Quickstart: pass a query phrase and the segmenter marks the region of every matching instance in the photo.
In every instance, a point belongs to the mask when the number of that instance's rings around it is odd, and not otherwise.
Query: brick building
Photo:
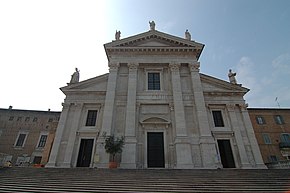
[[[54,136],[60,114],[60,112],[45,111],[23,110],[12,109],[11,105],[8,109],[0,109],[0,166],[6,162],[11,161],[13,165],[19,165],[40,164],[44,164],[48,161],[49,154],[54,138]]]
[[[248,108],[249,113],[250,117],[259,146],[263,159],[265,163],[271,163],[281,161],[290,160],[290,109],[274,108]]]

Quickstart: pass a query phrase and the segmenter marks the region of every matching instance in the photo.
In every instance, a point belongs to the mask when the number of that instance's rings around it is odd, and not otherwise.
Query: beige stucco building
[[[290,108],[249,108],[249,113],[256,137],[264,162],[270,167],[275,164],[280,166],[283,164],[289,168],[290,166]]]
[[[49,155],[52,145],[60,114],[60,112],[52,111],[41,111],[31,110],[13,109],[11,106],[7,109],[0,108],[0,167],[6,164],[9,160],[13,166],[28,166],[34,164],[46,164],[48,160]]]
[[[199,69],[201,65],[198,61],[205,45],[192,40],[187,31],[184,38],[177,37],[155,30],[155,26],[151,25],[150,31],[122,39],[116,34],[116,40],[104,45],[108,60],[109,73],[80,82],[73,80],[67,86],[60,88],[66,96],[49,161],[46,167],[91,167],[108,168],[109,156],[105,151],[103,134],[119,136],[125,136],[125,146],[119,158],[120,168],[165,168],[180,169],[211,168],[265,168],[243,97],[249,90],[234,82],[230,83],[201,73]]]

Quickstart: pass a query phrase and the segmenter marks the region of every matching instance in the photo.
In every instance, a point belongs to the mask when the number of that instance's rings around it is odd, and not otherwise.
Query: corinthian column
[[[203,90],[200,77],[199,70],[200,64],[199,62],[189,63],[189,71],[190,69],[192,83],[194,99],[195,106],[195,110],[197,117],[198,124],[200,133],[200,144],[203,166],[205,168],[215,168],[216,166],[215,159],[217,155],[215,148],[215,143],[213,137],[212,137],[210,128],[204,99]]]
[[[125,137],[125,143],[124,148],[122,154],[122,158],[121,167],[124,168],[136,168],[136,142],[137,144],[135,131],[136,129],[136,101],[137,79],[137,72],[138,64],[134,63],[129,63],[128,66],[129,70],[128,81],[127,102],[126,116]]]
[[[99,158],[99,162],[95,165],[100,168],[108,168],[109,156],[105,151],[104,145],[105,139],[102,135],[104,133],[108,134],[106,135],[111,135],[112,126],[113,116],[115,101],[116,86],[119,63],[110,62],[109,65],[109,74],[106,93],[105,103],[104,107],[102,124],[101,131],[101,135],[98,139],[97,144],[97,149],[96,151]]]
[[[180,64],[178,63],[170,63],[171,75],[172,88],[174,105],[175,126],[176,132],[175,144],[176,152],[176,157],[177,163],[176,167],[179,169],[188,169],[193,168],[192,156],[191,151],[191,147],[187,133],[186,123],[185,116],[183,100],[181,87],[180,72],[179,73]]]

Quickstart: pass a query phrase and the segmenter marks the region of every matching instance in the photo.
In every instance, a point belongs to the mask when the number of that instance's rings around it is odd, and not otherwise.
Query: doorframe
[[[239,168],[239,163],[238,165],[237,157],[235,151],[234,147],[235,148],[233,141],[233,139],[232,138],[224,137],[218,137],[220,138],[216,138],[215,141],[216,141],[215,144],[216,142],[217,151],[219,158],[219,163],[223,168],[222,160],[221,162],[221,158],[218,142],[218,140],[228,140],[230,141],[230,145],[234,161],[235,167],[236,168],[227,168],[230,169],[234,169]]]
[[[163,133],[163,141],[164,145],[163,143],[164,148],[163,146],[164,160],[164,168],[168,168],[168,162],[167,155],[168,151],[167,150],[167,146],[166,133],[164,129],[157,129],[153,130],[151,129],[147,129],[146,131],[145,129],[144,141],[145,139],[144,143],[145,141],[144,150],[144,168],[148,169],[149,168],[148,165],[148,156],[147,154],[148,146],[147,142],[148,138],[148,133]],[[151,167],[150,169],[152,169]]]
[[[77,167],[77,163],[80,150],[81,140],[84,139],[91,139],[95,140],[93,142],[93,146],[91,155],[91,159],[90,163],[89,168],[92,168],[93,166],[94,160],[94,156],[96,139],[95,137],[79,137],[78,142],[77,148],[76,151],[77,149],[75,160],[74,167]]]

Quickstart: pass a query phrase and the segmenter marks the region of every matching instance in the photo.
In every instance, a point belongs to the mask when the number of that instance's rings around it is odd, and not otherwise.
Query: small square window
[[[34,117],[33,120],[33,122],[37,122],[38,118],[36,117]]]
[[[269,157],[269,161],[272,162],[278,162],[278,159],[276,155],[270,155]]]
[[[13,121],[14,120],[14,116],[10,116],[9,119],[9,121]]]
[[[17,120],[17,121],[21,121],[22,119],[22,117],[18,117]]]
[[[53,118],[49,118],[48,122],[52,122],[53,120]]]
[[[30,117],[26,117],[25,120],[25,122],[28,122],[30,119]]]
[[[265,119],[261,116],[256,116],[256,120],[257,124],[261,125],[266,124]]]
[[[280,125],[284,124],[284,121],[282,116],[280,115],[275,115],[274,117],[276,124]]]

